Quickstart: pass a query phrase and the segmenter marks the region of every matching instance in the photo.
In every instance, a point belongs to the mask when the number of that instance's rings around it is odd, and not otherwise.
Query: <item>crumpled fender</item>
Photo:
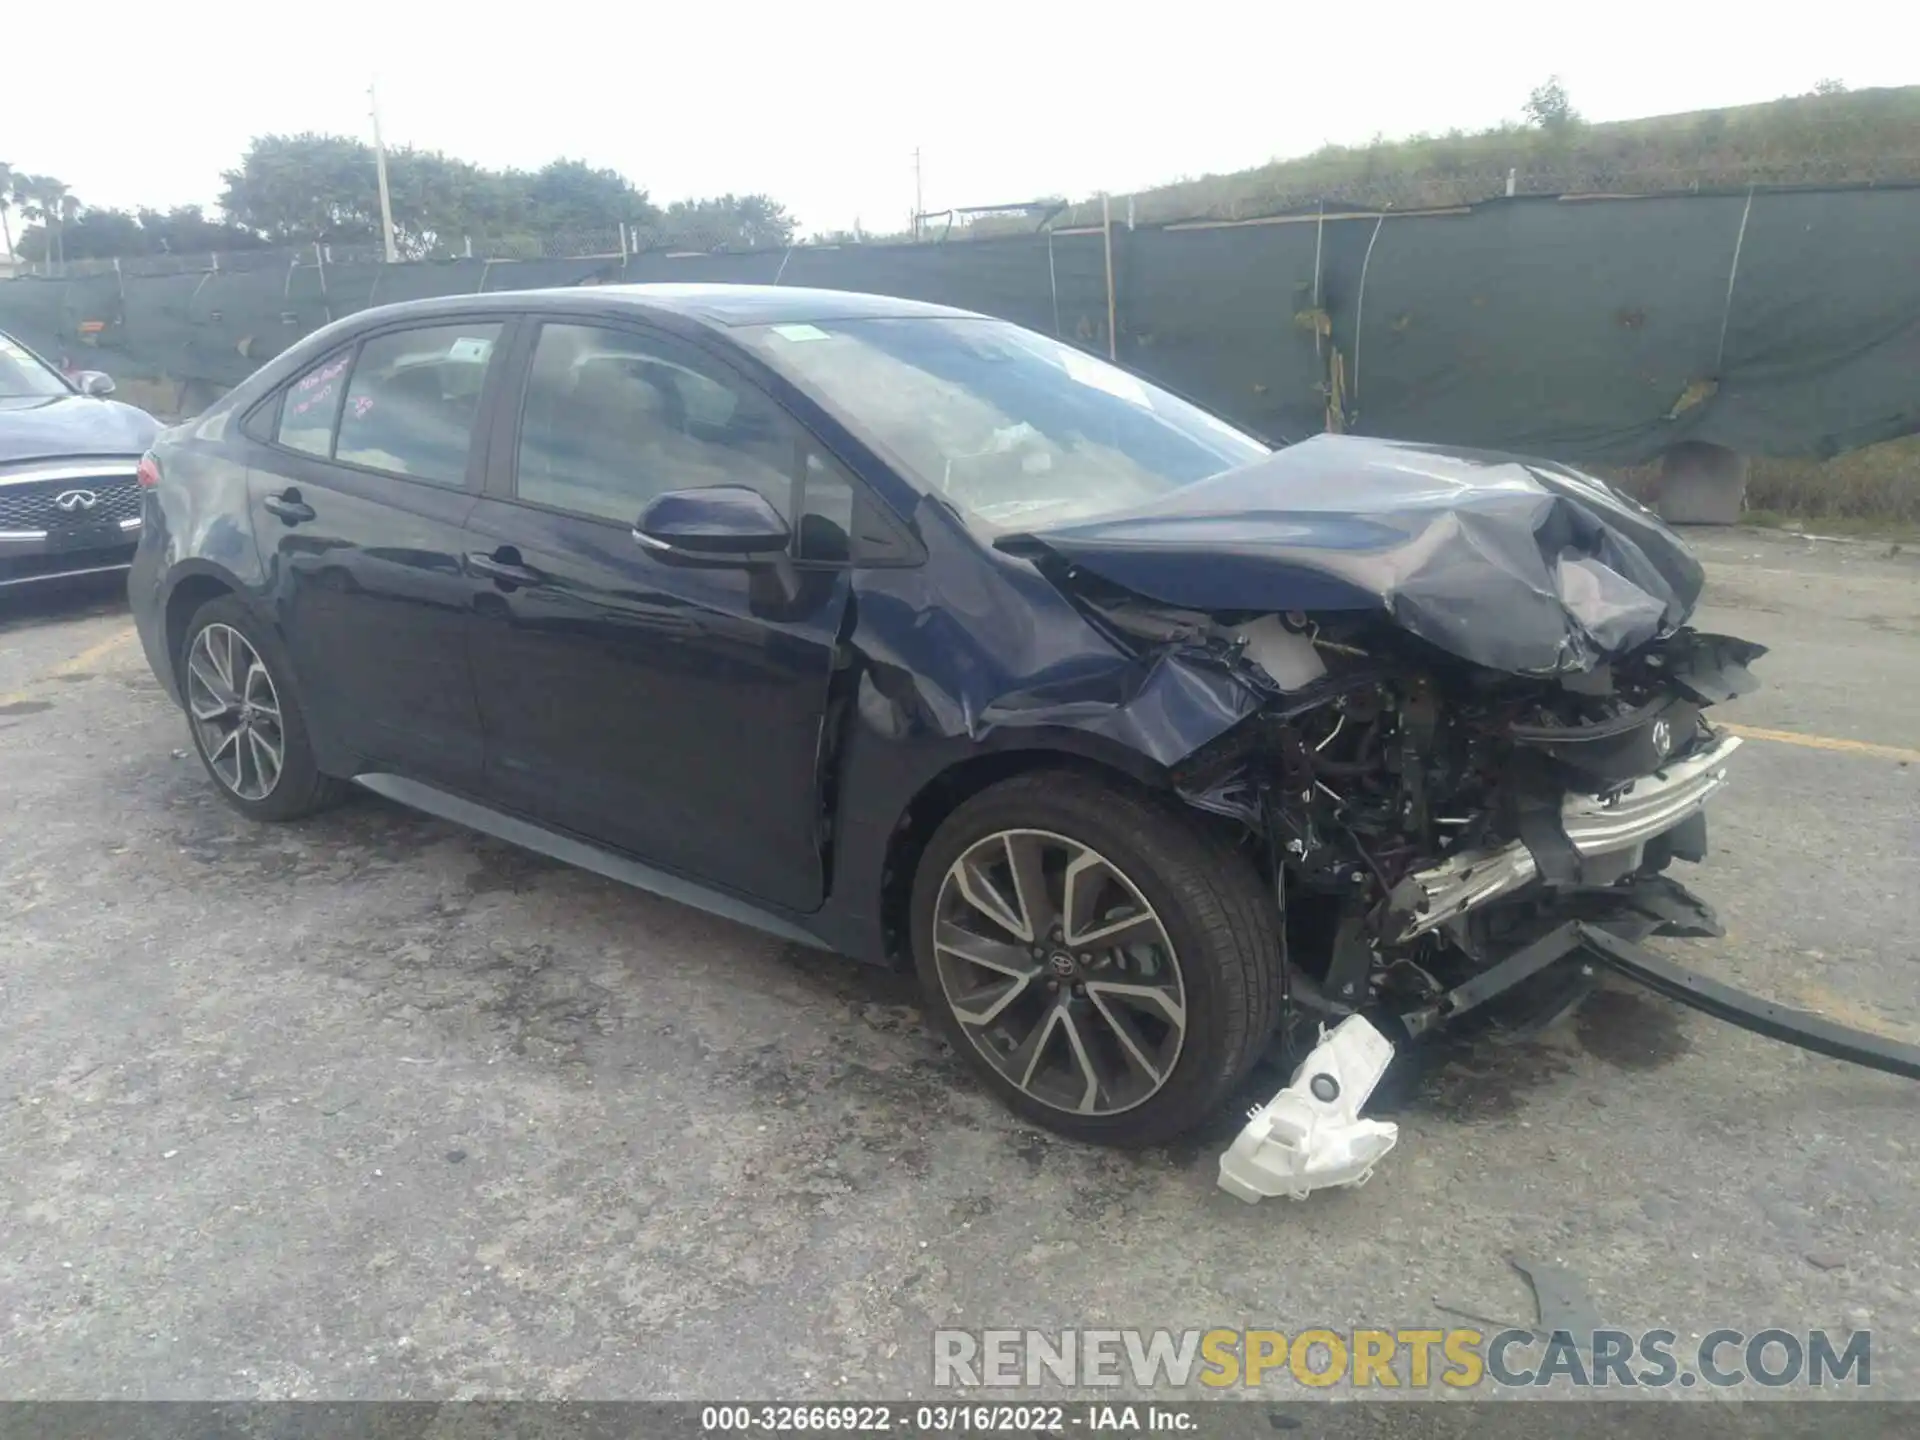
[[[1259,709],[1262,697],[1228,669],[1178,651],[1143,656],[1103,632],[1075,603],[1026,562],[981,548],[950,512],[929,501],[914,517],[927,558],[921,567],[872,567],[855,572],[823,733],[820,804],[832,836],[832,944],[881,960],[891,954],[879,923],[888,881],[889,848],[918,797],[950,770],[1021,750],[1080,758],[1150,785],[1165,783],[1166,772]]]
[[[922,515],[930,562],[922,569],[873,570],[860,577],[850,640],[861,670],[856,709],[862,729],[894,742],[964,740],[968,749],[1019,746],[1068,733],[1086,736],[1158,766],[1171,767],[1258,709],[1262,697],[1226,667],[1184,652],[1136,653],[1102,634],[1077,605],[1027,563],[989,551],[987,563],[999,569],[998,584],[963,585],[969,571],[938,515]]]

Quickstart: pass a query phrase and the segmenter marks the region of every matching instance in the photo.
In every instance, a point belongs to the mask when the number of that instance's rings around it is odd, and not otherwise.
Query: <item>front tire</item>
[[[303,712],[289,682],[290,666],[276,636],[231,595],[209,600],[189,621],[177,662],[193,746],[224,801],[251,818],[275,822],[302,818],[335,803],[344,791],[340,782],[319,772]]]
[[[1248,855],[1173,803],[1075,772],[1047,771],[1003,781],[962,804],[934,834],[916,873],[912,905],[913,952],[927,1007],[951,1043],[1006,1105],[1028,1119],[1075,1139],[1126,1147],[1160,1144],[1211,1118],[1259,1058],[1276,1025],[1284,990],[1284,959],[1275,904]]]

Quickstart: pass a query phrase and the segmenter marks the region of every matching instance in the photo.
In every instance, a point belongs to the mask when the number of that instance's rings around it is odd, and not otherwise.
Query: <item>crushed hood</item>
[[[1360,437],[1319,436],[1144,504],[1087,521],[1002,538],[998,548],[1032,557],[1050,552],[1079,568],[1159,602],[1193,610],[1251,612],[1380,609],[1404,629],[1466,660],[1506,672],[1542,676],[1579,672],[1677,629],[1691,613],[1703,584],[1702,568],[1681,539],[1644,508],[1598,480],[1550,462]]]
[[[105,399],[70,395],[54,397],[0,398],[0,465],[16,462],[81,456],[138,455],[148,448],[161,429],[160,423],[136,407]]]

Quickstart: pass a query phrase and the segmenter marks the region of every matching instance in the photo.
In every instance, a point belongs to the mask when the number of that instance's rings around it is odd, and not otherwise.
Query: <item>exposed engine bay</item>
[[[1496,999],[1528,1029],[1568,1012],[1607,971],[1758,1033],[1889,1072],[1920,1079],[1920,1047],[1846,1028],[1722,985],[1638,944],[1646,938],[1720,935],[1712,910],[1666,872],[1707,855],[1705,804],[1727,779],[1740,739],[1715,727],[1709,710],[1755,687],[1749,667],[1765,647],[1688,625],[1705,581],[1700,564],[1677,535],[1625,494],[1566,466],[1396,442],[1320,436],[1185,488],[1164,501],[995,542],[1026,559],[1142,669],[1138,730],[1172,753],[1167,775],[1183,801],[1237,826],[1271,881],[1287,950],[1283,1041],[1305,1058],[1291,1085],[1255,1113],[1223,1168],[1223,1186],[1246,1200],[1362,1181],[1395,1138],[1359,1111],[1398,1044]]]
[[[1548,678],[1509,675],[1451,657],[1371,616],[1207,616],[1088,586],[1076,578],[1082,599],[1132,642],[1209,656],[1262,694],[1261,708],[1175,769],[1176,790],[1190,804],[1243,825],[1273,877],[1288,946],[1289,997],[1282,1038],[1300,1058],[1292,1083],[1257,1108],[1220,1162],[1220,1187],[1246,1202],[1364,1183],[1398,1139],[1397,1126],[1360,1113],[1400,1043],[1494,997],[1516,1000],[1535,1026],[1573,1009],[1607,968],[1736,1023],[1829,1054],[1920,1078],[1920,1051],[1775,1006],[1669,964],[1633,943],[1649,936],[1697,937],[1723,934],[1710,908],[1665,873],[1672,861],[1706,858],[1705,802],[1723,783],[1739,738],[1718,731],[1704,712],[1753,688],[1762,645],[1684,627],[1591,670]]]
[[[1662,876],[1671,860],[1705,856],[1704,802],[1726,777],[1725,762],[1740,742],[1715,730],[1703,711],[1755,686],[1748,666],[1763,646],[1683,628],[1615,662],[1551,679],[1510,675],[1459,660],[1371,615],[1208,616],[1093,587],[1077,577],[1080,596],[1132,642],[1207,654],[1264,696],[1257,712],[1175,768],[1175,787],[1190,804],[1241,823],[1265,853],[1287,916],[1299,1006],[1333,1016],[1382,1005],[1397,1013],[1415,1009],[1575,912],[1639,937],[1651,933],[1714,933],[1707,908]]]

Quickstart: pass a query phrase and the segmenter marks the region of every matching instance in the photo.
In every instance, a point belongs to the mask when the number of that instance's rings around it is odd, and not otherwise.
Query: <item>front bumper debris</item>
[[[1437,1002],[1400,1017],[1410,1034],[1418,1034],[1495,998],[1556,963],[1576,961],[1610,971],[1678,1002],[1750,1031],[1822,1055],[1901,1077],[1920,1080],[1920,1046],[1830,1022],[1824,1018],[1729,987],[1582,919],[1565,923],[1442,996]]]
[[[1726,735],[1711,746],[1633,784],[1612,798],[1574,794],[1565,799],[1560,820],[1568,841],[1583,861],[1629,851],[1667,832],[1696,813],[1727,778],[1727,761],[1742,741]],[[1515,841],[1494,849],[1477,849],[1454,854],[1441,864],[1408,876],[1394,890],[1390,910],[1401,922],[1390,943],[1404,943],[1531,882],[1540,871],[1535,856],[1523,841]]]
[[[1316,1189],[1363,1184],[1399,1137],[1394,1124],[1362,1118],[1359,1113],[1394,1056],[1393,1042],[1358,1013],[1328,1032],[1273,1101],[1252,1111],[1249,1122],[1220,1160],[1219,1187],[1250,1203],[1270,1194],[1303,1198]],[[1576,967],[1587,976],[1604,969],[1685,1005],[1749,1031],[1818,1054],[1903,1078],[1920,1080],[1920,1046],[1857,1029],[1735,989],[1678,964],[1589,920],[1569,920],[1424,1006],[1395,1017],[1407,1036],[1415,1038],[1511,991],[1553,967]],[[1662,923],[1657,933],[1708,933],[1682,915]]]
[[[1360,1117],[1359,1112],[1393,1059],[1394,1045],[1364,1017],[1354,1014],[1323,1035],[1287,1085],[1265,1104],[1254,1108],[1242,1133],[1220,1159],[1218,1183],[1222,1189],[1248,1203],[1279,1194],[1302,1200],[1315,1189],[1362,1185],[1399,1138],[1395,1124]]]

